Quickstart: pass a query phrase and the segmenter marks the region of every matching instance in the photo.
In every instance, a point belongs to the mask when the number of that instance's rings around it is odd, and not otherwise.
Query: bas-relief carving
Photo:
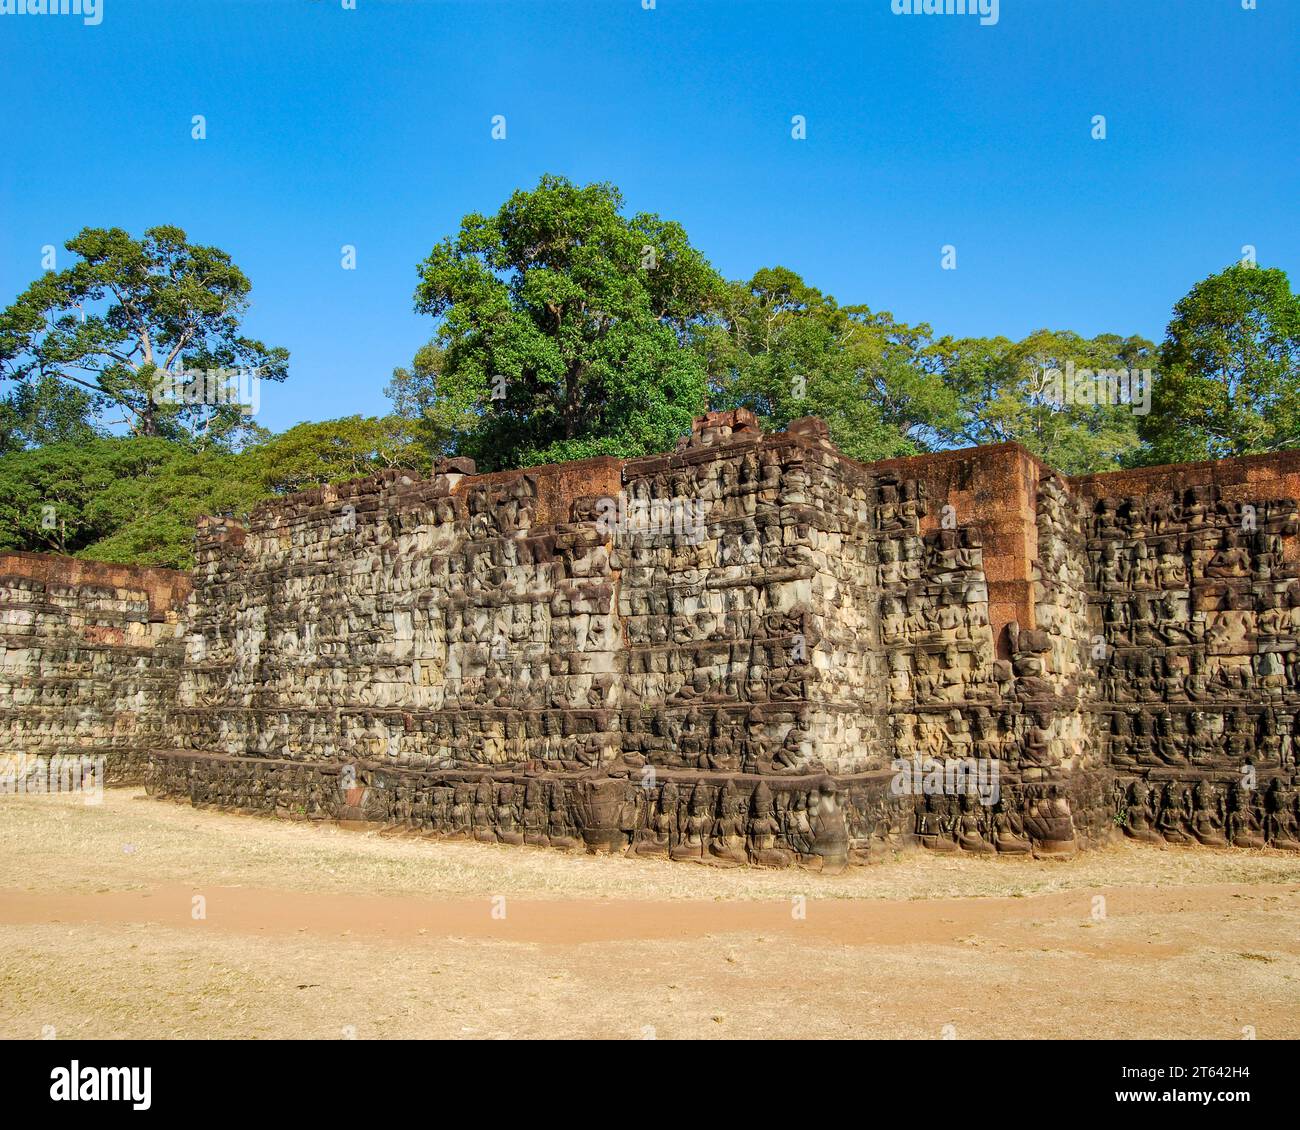
[[[995,512],[949,520],[951,471],[923,459],[868,467],[839,456],[819,420],[797,421],[784,435],[762,436],[747,412],[705,416],[674,454],[479,477],[467,460],[446,461],[426,480],[394,472],[273,502],[243,525],[213,520],[201,529],[193,598],[173,649],[153,648],[160,682],[115,685],[119,701],[155,702],[151,790],[201,803],[299,816],[378,820],[447,837],[658,855],[703,862],[841,868],[917,842],[941,851],[1055,854],[1116,833],[1180,844],[1292,847],[1296,834],[1300,587],[1294,562],[1295,503],[1202,485],[1099,498],[1042,468],[1025,481],[1030,608],[994,631],[986,553]],[[998,795],[895,793],[895,758],[997,764]],[[54,644],[43,658],[14,646],[37,597],[11,589],[5,624],[6,672],[53,671],[79,662]],[[104,738],[92,717],[30,712],[14,734]],[[655,526],[612,533],[599,525],[602,501],[621,490]],[[38,679],[16,709],[66,693]],[[964,454],[962,492],[981,476],[980,451]],[[658,522],[689,502],[699,524]]]

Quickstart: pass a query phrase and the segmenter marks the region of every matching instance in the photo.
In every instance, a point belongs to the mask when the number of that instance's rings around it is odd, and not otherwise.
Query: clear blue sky
[[[278,430],[302,420],[385,411],[384,382],[429,335],[433,322],[411,311],[416,265],[468,210],[489,211],[546,172],[619,184],[630,207],[678,220],[719,270],[735,279],[780,263],[832,295],[951,333],[1023,335],[1041,326],[1162,336],[1171,306],[1194,282],[1257,246],[1260,264],[1283,267],[1300,286],[1297,96],[1300,0],[1260,0],[1254,12],[1232,0],[1002,0],[996,27],[962,16],[893,16],[889,0],[661,0],[648,12],[639,0],[426,2],[311,0],[103,0],[103,23],[89,28],[73,16],[0,16],[0,303],[39,275],[41,245],[61,244],[83,226],[180,224],[194,240],[226,248],[254,282],[249,331],[292,351],[290,381],[264,391],[261,423]],[[958,247],[958,270],[940,270],[941,245]],[[357,246],[358,270],[340,269],[340,245]],[[492,115],[506,115],[508,140],[490,139]],[[807,141],[790,139],[793,114],[807,117]],[[190,139],[193,114],[207,116],[207,140]],[[1091,140],[1092,115],[1107,116],[1107,140]]]

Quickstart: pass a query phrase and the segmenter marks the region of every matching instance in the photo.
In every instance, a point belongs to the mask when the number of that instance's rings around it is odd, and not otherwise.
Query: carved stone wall
[[[877,625],[875,477],[836,453],[816,420],[765,439],[745,414],[708,418],[676,454],[623,462],[607,459],[483,477],[454,462],[426,481],[395,473],[276,501],[241,524],[208,521],[200,528],[194,616],[174,724],[180,752],[158,754],[155,787],[242,808],[271,807],[348,818],[393,820],[481,838],[605,846],[725,860],[839,865],[912,838],[911,798],[888,793],[893,746]]]
[[[52,598],[37,555],[9,581],[4,676],[26,693],[5,716],[10,747],[98,743],[137,751],[150,734],[150,791],[241,810],[393,823],[444,836],[833,870],[917,842],[937,850],[1059,854],[1121,834],[1167,842],[1298,847],[1296,742],[1300,724],[1299,453],[1064,479],[1012,444],[861,465],[837,452],[816,419],[764,437],[748,412],[706,415],[674,453],[627,461],[602,459],[488,475],[452,459],[426,478],[396,471],[263,504],[247,522],[203,520],[182,646],[175,638],[183,588],[119,590],[64,576]]]
[[[166,569],[136,568],[35,553],[0,552],[0,753],[32,757],[104,755],[110,781],[143,781],[149,751],[171,742],[166,720],[175,700],[183,641],[183,613],[190,586],[188,576]]]
[[[210,521],[200,530],[194,623],[175,721],[180,750],[157,755],[156,791],[234,807],[396,822],[474,838],[574,844],[724,861],[837,866],[917,841],[937,849],[1048,853],[1074,850],[1073,790],[1086,779],[1080,653],[1086,629],[1082,542],[1063,483],[1054,509],[1037,505],[1042,468],[1015,445],[862,466],[837,452],[817,419],[763,437],[747,412],[704,416],[675,453],[628,461],[602,460],[481,477],[457,462],[422,481],[398,472],[267,504],[244,526]],[[941,766],[992,765],[998,790],[982,800],[965,789],[895,789],[897,758]],[[1108,776],[1089,792],[1110,803]],[[1035,572],[1040,556],[1049,564],[1047,584]],[[1040,608],[1055,633],[1035,627]],[[1108,811],[1092,823],[1113,832]]]
[[[1072,483],[1088,555],[1088,612],[1099,685],[1089,700],[1090,725],[1104,762],[1114,771],[1115,807],[1131,837],[1179,843],[1270,845],[1299,851],[1296,735],[1300,727],[1300,546],[1295,499],[1300,498],[1300,453],[1286,453],[1080,479]]]

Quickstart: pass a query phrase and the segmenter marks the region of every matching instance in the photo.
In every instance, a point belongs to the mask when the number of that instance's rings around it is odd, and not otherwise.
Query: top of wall
[[[148,600],[151,615],[161,615],[181,609],[190,593],[192,585],[189,573],[166,568],[128,565],[81,559],[63,555],[21,551],[0,551],[0,577],[27,579],[53,585],[110,587],[142,593]]]
[[[739,409],[700,416],[675,452],[624,459],[601,457],[476,475],[472,461],[458,458],[443,462],[430,477],[411,470],[391,469],[366,477],[266,500],[254,509],[251,524],[275,524],[279,518],[346,503],[391,504],[395,496],[463,498],[478,490],[497,489],[527,479],[533,492],[534,521],[540,526],[569,522],[574,501],[615,494],[630,479],[746,451],[796,446],[827,452],[847,468],[877,476],[891,474],[924,482],[932,502],[955,506],[958,521],[1005,527],[1011,541],[1023,540],[1025,527],[1033,524],[1037,483],[1052,476],[1085,501],[1175,492],[1196,486],[1216,486],[1226,499],[1300,498],[1300,450],[1064,477],[1016,441],[862,463],[835,449],[823,421],[811,417],[793,421],[784,433],[762,433],[752,413]],[[166,568],[127,566],[44,553],[0,551],[0,576],[22,576],[57,584],[114,586],[146,592],[153,613],[181,607],[190,591],[190,575]],[[234,519],[208,518],[199,521],[203,536],[241,540],[244,524]],[[937,509],[926,517],[923,527],[936,525]]]
[[[621,459],[608,456],[480,474],[476,474],[472,460],[458,458],[441,462],[430,477],[413,470],[389,469],[377,474],[269,499],[257,505],[250,516],[249,526],[275,525],[276,520],[326,507],[357,504],[384,494],[391,503],[405,494],[422,500],[441,497],[464,498],[480,490],[498,490],[528,480],[536,526],[570,522],[574,501],[617,495],[625,482],[669,468],[684,467],[751,450],[800,445],[822,449],[845,463],[862,467],[832,446],[824,423],[812,417],[793,422],[785,432],[763,434],[751,412],[740,409],[707,414],[695,420],[691,436],[680,441],[675,452]],[[236,519],[200,519],[200,525],[224,538],[243,527]]]
[[[876,476],[891,474],[924,482],[932,500],[958,503],[959,522],[1009,518],[1001,509],[1018,495],[1026,496],[1014,506],[1016,521],[1032,523],[1037,484],[1052,477],[1083,500],[1179,491],[1192,486],[1218,485],[1224,496],[1300,497],[1300,451],[1073,476],[1064,476],[1015,441],[863,463],[844,454],[832,445],[824,421],[810,417],[792,422],[784,433],[763,433],[749,410],[739,409],[701,415],[674,452],[623,459],[604,457],[475,475],[472,461],[454,458],[428,478],[414,471],[388,470],[372,476],[268,500],[254,510],[254,524],[274,523],[278,517],[385,495],[463,498],[477,490],[506,487],[527,478],[534,491],[535,521],[540,525],[567,522],[575,500],[617,493],[622,483],[667,469],[683,468],[731,454],[797,445],[826,452],[847,468]]]
[[[1190,463],[1172,464],[1069,477],[1068,481],[1071,491],[1086,499],[1115,498],[1184,490],[1196,486],[1218,486],[1226,498],[1300,497],[1300,449]]]
[[[542,525],[568,522],[572,502],[580,498],[618,493],[625,461],[610,457],[598,457],[560,464],[552,464],[481,474],[468,473],[458,468],[438,469],[428,478],[413,470],[388,470],[369,477],[329,485],[266,500],[255,507],[249,521],[250,526],[274,525],[278,520],[322,508],[353,504],[362,509],[366,501],[383,494],[389,502],[404,495],[421,500],[432,498],[463,498],[478,490],[490,490],[529,480],[536,523]],[[243,527],[236,519],[200,519],[200,526],[213,528],[207,533]],[[454,464],[473,466],[470,460],[454,460]]]

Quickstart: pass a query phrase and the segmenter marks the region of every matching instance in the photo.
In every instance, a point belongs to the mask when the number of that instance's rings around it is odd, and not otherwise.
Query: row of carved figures
[[[1094,501],[1088,521],[1089,532],[1093,538],[1110,539],[1121,536],[1142,536],[1195,531],[1206,527],[1247,529],[1272,523],[1282,525],[1285,532],[1295,532],[1285,528],[1295,520],[1296,502],[1290,499],[1276,499],[1249,504],[1221,499],[1218,486],[1191,486],[1182,491],[1119,499],[1102,498]]]
[[[1037,843],[1070,844],[1074,839],[1073,817],[1066,790],[1060,785],[1037,786],[1030,790],[1010,783],[996,794],[981,794],[973,789],[959,792],[928,795],[918,798],[915,813],[915,832],[924,846],[939,851],[961,850],[978,853],[1028,854]]]
[[[795,865],[832,870],[909,839],[911,798],[892,798],[880,790],[840,789],[828,778],[806,787],[773,789],[767,782],[678,783],[671,780],[641,784],[636,778],[503,780],[491,778],[430,784],[403,776],[370,777],[364,788],[300,766],[257,767],[216,758],[180,764],[156,756],[148,777],[151,794],[189,797],[195,804],[323,817],[351,816],[451,838],[515,844],[628,852],[635,855],[776,867]]]
[[[1177,589],[1223,581],[1242,580],[1265,581],[1280,575],[1285,577],[1283,535],[1262,530],[1242,531],[1228,529],[1223,531],[1206,531],[1185,540],[1163,536],[1150,541],[1121,542],[1107,541],[1088,551],[1092,576],[1098,588],[1107,591],[1117,588]]]
[[[1117,782],[1117,818],[1127,836],[1143,841],[1214,846],[1265,847],[1300,851],[1300,791],[1275,776],[1265,787],[1248,788],[1238,780],[1223,786],[1205,778],[1194,782],[1172,780],[1163,783],[1141,779]]]
[[[1112,763],[1218,764],[1225,761],[1233,768],[1250,759],[1262,764],[1276,764],[1285,770],[1296,767],[1297,736],[1300,732],[1300,715],[1267,708],[1254,715],[1237,707],[1221,711],[1114,711],[1107,724],[1102,717],[1103,744]],[[1218,725],[1211,727],[1211,716],[1219,714]]]
[[[1160,700],[1215,704],[1238,699],[1258,699],[1257,688],[1270,688],[1277,692],[1300,690],[1300,652],[1264,652],[1239,656],[1206,656],[1199,650],[1175,657],[1148,649],[1123,651],[1110,647],[1098,666],[1102,702],[1127,703]]]

